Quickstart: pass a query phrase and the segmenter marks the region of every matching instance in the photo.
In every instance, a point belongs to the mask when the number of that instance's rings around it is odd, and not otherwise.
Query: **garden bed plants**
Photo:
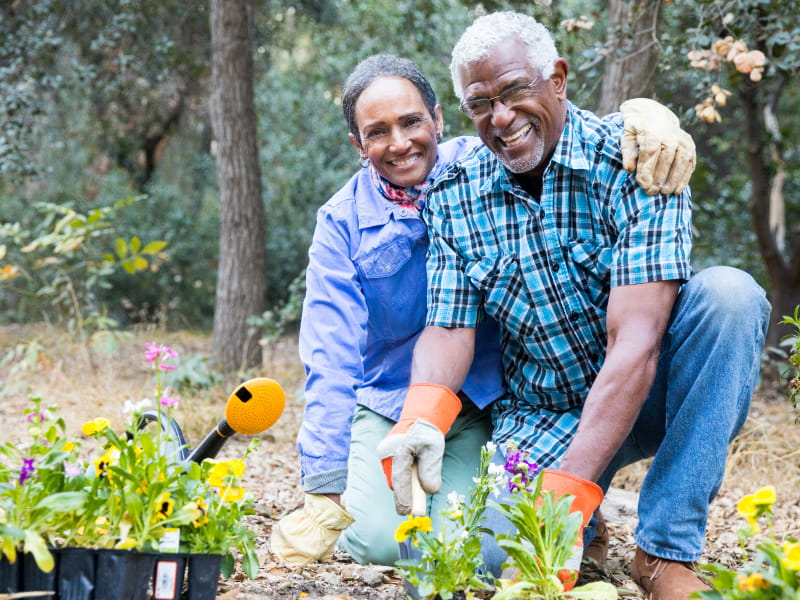
[[[130,421],[121,435],[113,431],[107,418],[98,417],[83,424],[81,439],[70,439],[55,406],[45,406],[41,397],[33,397],[20,417],[29,437],[22,445],[8,441],[0,447],[3,457],[0,476],[0,593],[23,591],[48,591],[59,600],[137,600],[214,599],[220,572],[229,577],[238,558],[246,575],[253,577],[258,568],[254,542],[256,534],[244,522],[245,517],[254,513],[252,497],[241,484],[247,455],[256,447],[253,441],[241,459],[192,461],[182,460],[182,442],[169,427],[146,427],[141,414],[155,404],[155,424],[171,422],[170,412],[179,400],[164,383],[177,354],[165,346],[148,344],[145,356],[157,379],[154,398],[128,406]]]

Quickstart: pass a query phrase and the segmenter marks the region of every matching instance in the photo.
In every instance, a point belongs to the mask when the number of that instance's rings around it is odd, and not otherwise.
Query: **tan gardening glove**
[[[330,560],[336,543],[342,531],[354,522],[354,518],[342,507],[326,496],[306,493],[304,506],[281,519],[273,528],[270,543],[272,553],[283,562],[295,566],[301,566],[313,562],[322,562]]]
[[[630,173],[636,172],[636,180],[648,195],[681,193],[687,184],[695,168],[696,154],[694,142],[690,135],[681,129],[677,116],[665,106],[653,100],[641,98],[624,101],[619,108],[624,121],[624,131],[621,141],[621,146],[624,169]]]

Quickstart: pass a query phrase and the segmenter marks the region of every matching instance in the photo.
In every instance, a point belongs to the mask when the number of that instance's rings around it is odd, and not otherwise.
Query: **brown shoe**
[[[604,567],[608,552],[609,542],[609,533],[604,519],[599,509],[594,513],[599,523],[597,523],[595,536],[591,542],[585,548],[583,554],[582,561],[587,561],[602,569]]]
[[[666,560],[649,554],[637,546],[631,569],[631,576],[634,582],[642,588],[649,600],[688,600],[692,592],[712,589],[696,572],[693,563]]]

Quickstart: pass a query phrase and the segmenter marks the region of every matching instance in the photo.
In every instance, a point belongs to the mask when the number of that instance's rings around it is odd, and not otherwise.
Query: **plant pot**
[[[170,554],[160,553],[154,554],[153,595],[153,600],[180,600],[183,592],[183,588],[187,559],[187,554]]]
[[[222,555],[218,554],[189,554],[188,559],[189,568],[188,571],[188,600],[213,600],[216,596],[220,573]]]
[[[59,600],[93,600],[93,596],[95,584],[95,550],[87,548],[66,547],[60,549],[57,554],[59,563],[57,567],[58,573],[57,581],[58,595]]]
[[[45,572],[39,568],[34,559],[33,555],[27,553],[23,555],[20,591],[30,592],[35,591],[40,592],[49,592],[49,594],[40,596],[43,598],[55,598],[57,591],[57,575],[59,564],[58,549],[51,549],[55,563],[54,568],[49,572]]]
[[[11,563],[4,555],[0,555],[0,594],[12,593],[19,591],[20,579],[20,561],[21,553],[18,553],[16,562]]]
[[[156,556],[150,553],[145,553],[126,550],[98,549],[95,576],[95,583],[94,600],[147,600],[149,593],[150,583],[156,560]]]

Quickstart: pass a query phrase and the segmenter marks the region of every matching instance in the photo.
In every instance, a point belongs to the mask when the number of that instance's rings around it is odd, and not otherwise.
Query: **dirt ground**
[[[401,579],[391,567],[357,565],[337,551],[332,562],[293,569],[277,563],[269,551],[267,540],[273,523],[303,502],[294,438],[302,416],[302,368],[297,359],[296,342],[289,337],[267,347],[263,367],[240,377],[183,395],[177,417],[190,444],[196,444],[223,415],[228,395],[245,379],[265,376],[279,381],[286,393],[286,408],[276,425],[256,437],[260,448],[248,458],[245,477],[258,502],[258,514],[251,518],[251,526],[259,532],[258,551],[261,569],[252,581],[239,572],[220,582],[218,599],[269,600],[404,600],[406,596]],[[206,336],[144,329],[120,340],[103,339],[106,350],[101,351],[49,327],[0,327],[0,435],[13,440],[22,430],[19,419],[30,394],[40,394],[47,402],[58,405],[70,435],[79,435],[80,424],[101,415],[112,420],[112,426],[120,426],[124,401],[137,401],[151,393],[152,381],[143,354],[145,342],[153,341],[170,345],[186,359],[207,357],[209,340]],[[732,443],[724,486],[712,505],[707,534],[707,547],[703,561],[736,566],[740,560],[735,530],[742,525],[735,508],[739,497],[767,484],[776,485],[778,495],[773,528],[778,535],[800,535],[800,423],[779,385],[763,385],[756,391],[749,419],[739,437]],[[605,571],[584,569],[583,579],[602,578],[615,584],[626,598],[643,598],[627,572],[633,552],[637,491],[647,464],[629,466],[617,475],[603,507],[612,537]],[[220,458],[240,456],[250,438],[236,435],[220,452]]]

